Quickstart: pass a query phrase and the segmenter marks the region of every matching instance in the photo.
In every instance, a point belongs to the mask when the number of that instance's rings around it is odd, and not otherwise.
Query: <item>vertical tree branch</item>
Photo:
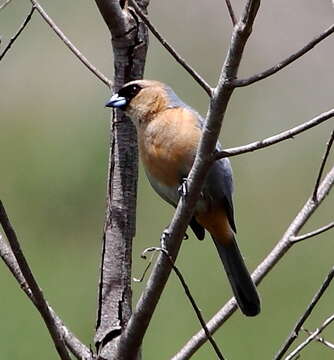
[[[121,113],[117,111],[111,125],[111,136],[107,190],[107,203],[103,239],[101,268],[98,301],[98,309],[95,340],[98,352],[102,357],[122,360],[115,355],[118,339],[129,319],[131,314],[131,269],[132,241],[135,234],[136,208],[137,171],[138,162],[136,132],[132,122]],[[114,86],[116,90],[130,80],[142,78],[145,62],[148,38],[145,26],[127,7],[127,1],[109,0],[96,0],[97,5],[111,33],[114,58]],[[144,12],[149,1],[143,0],[138,2]],[[137,359],[138,349],[133,350],[131,359]]]

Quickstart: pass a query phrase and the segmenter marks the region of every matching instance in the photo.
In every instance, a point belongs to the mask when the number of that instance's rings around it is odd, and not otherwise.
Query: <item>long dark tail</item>
[[[256,316],[260,311],[260,299],[255,286],[251,278],[243,259],[235,239],[223,243],[218,240],[213,239],[223,264],[232,288],[234,295],[241,310],[246,316]]]

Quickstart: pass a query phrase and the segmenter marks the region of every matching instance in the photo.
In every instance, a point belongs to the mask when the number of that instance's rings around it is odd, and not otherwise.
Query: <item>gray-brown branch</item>
[[[302,327],[305,322],[309,317],[315,307],[318,303],[329,286],[334,276],[334,268],[332,268],[326,277],[326,278],[320,288],[314,296],[312,300],[292,330],[279,352],[275,356],[274,360],[280,360],[288,350],[292,344],[297,338]]]
[[[64,324],[63,322],[51,307],[48,304],[49,310],[51,315],[54,319],[55,326],[57,327],[59,333],[63,339],[67,347],[75,357],[79,360],[89,360],[93,359],[92,355],[89,349],[82,343],[76,337]],[[23,275],[15,258],[11,249],[7,244],[0,234],[0,256],[24,292],[38,310],[38,305],[35,298],[26,281]]]
[[[55,23],[47,13],[36,0],[30,0],[34,7],[38,11],[41,16],[51,28],[64,43],[77,58],[97,77],[106,85],[111,89],[112,84],[111,80],[110,80],[100,71],[93,65],[89,61],[73,44],[65,35],[59,27]]]
[[[26,17],[24,21],[15,34],[10,40],[6,47],[5,48],[0,55],[0,61],[1,61],[9,50],[16,40],[20,35],[30,21],[32,16],[35,9],[34,5]],[[6,2],[5,4],[2,5],[6,5]]]
[[[107,199],[102,249],[100,277],[98,295],[98,308],[96,324],[95,344],[101,357],[109,359],[138,359],[140,349],[128,349],[127,357],[118,352],[119,338],[130,317],[132,309],[131,273],[132,255],[132,241],[135,234],[136,211],[136,200],[138,169],[137,140],[135,128],[131,122],[122,112],[116,111],[111,122],[111,134],[107,188]],[[118,89],[125,83],[132,80],[142,78],[144,70],[148,40],[146,28],[142,22],[131,13],[127,7],[127,1],[111,0],[96,0],[97,5],[111,33],[114,64],[114,90]],[[139,4],[144,12],[149,1],[139,0]]]
[[[324,178],[319,187],[318,192],[318,202],[313,202],[312,194],[290,225],[281,239],[273,249],[259,265],[253,273],[252,278],[256,284],[259,284],[275,266],[294,244],[293,239],[299,232],[311,216],[317,209],[333,187],[334,183],[334,166]],[[202,329],[192,337],[172,359],[173,360],[184,360],[192,358],[190,357],[208,340]],[[213,333],[228,320],[237,308],[236,300],[232,298],[219,310],[207,324],[208,329]]]
[[[334,117],[334,109],[331,109],[302,124],[262,140],[256,141],[245,145],[232,148],[225,149],[214,154],[215,161],[224,157],[232,157],[241,154],[261,149],[275,144],[288,139],[293,139],[297,135],[314,127]]]
[[[47,304],[43,294],[35,279],[35,278],[25,257],[22,250],[15,231],[9,220],[5,209],[1,200],[0,201],[0,222],[11,248],[20,270],[35,300],[35,304],[41,315],[46,325],[59,355],[62,360],[71,360],[63,340],[61,333],[59,332],[54,319]]]
[[[212,94],[212,90],[209,84],[190,66],[186,60],[181,57],[173,47],[169,43],[160,33],[156,28],[150,21],[147,16],[143,13],[135,0],[131,0],[131,5],[135,10],[138,15],[150,30],[152,33],[162,45],[174,58],[193,78],[206,92],[211,98]]]
[[[261,80],[266,78],[276,73],[284,68],[304,55],[311,50],[318,44],[334,32],[334,23],[325,31],[306,44],[304,47],[272,67],[262,72],[245,79],[237,79],[233,80],[232,85],[236,87],[240,87],[247,86]]]
[[[188,178],[188,187],[189,191],[186,197],[180,200],[173,218],[169,227],[169,234],[167,242],[167,250],[172,259],[176,259],[187,225],[190,220],[206,174],[209,168],[220,130],[225,112],[231,95],[233,90],[229,85],[230,81],[236,76],[246,42],[251,32],[253,23],[260,3],[259,0],[247,1],[246,7],[241,18],[235,27],[233,32],[230,47],[226,59],[221,71],[221,75],[217,86],[214,90],[200,143],[194,164]],[[121,337],[120,349],[124,355],[128,349],[139,349],[153,314],[167,281],[172,269],[171,265],[167,259],[161,254],[160,254],[149,278],[146,286],[140,298],[124,332]]]

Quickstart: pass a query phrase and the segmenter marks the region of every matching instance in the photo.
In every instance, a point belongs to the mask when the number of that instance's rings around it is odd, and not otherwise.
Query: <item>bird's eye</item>
[[[131,89],[132,94],[133,93],[137,93],[139,89],[139,86],[137,85],[133,85]]]
[[[119,95],[123,96],[129,100],[130,100],[136,96],[141,89],[141,86],[137,84],[132,84],[124,87],[119,91]]]

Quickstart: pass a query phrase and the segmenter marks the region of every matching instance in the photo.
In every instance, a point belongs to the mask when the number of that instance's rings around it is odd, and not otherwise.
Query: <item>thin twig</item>
[[[278,360],[281,359],[298,336],[300,330],[305,322],[311,314],[313,310],[325,292],[329,286],[334,276],[334,266],[328,274],[326,278],[322,284],[320,288],[314,296],[311,302],[308,306],[305,311],[295,325],[287,339],[285,340],[284,344],[280,350],[275,356],[274,360]]]
[[[213,338],[210,333],[207,327],[204,319],[199,308],[196,303],[194,298],[191,293],[189,288],[182,274],[175,264],[173,260],[166,250],[162,248],[156,247],[147,248],[143,253],[154,251],[159,251],[164,254],[178,278],[184,290],[186,295],[190,302],[203,329],[217,356],[221,360],[225,360],[218,346]]]
[[[302,343],[293,351],[284,359],[286,360],[291,360],[297,355],[311,342],[316,339],[319,334],[334,321],[334,314],[332,315],[324,321],[324,323],[317,329]]]
[[[14,256],[12,251],[0,234],[0,256],[3,260],[6,265],[17,281],[21,288],[37,309],[37,303],[24,277]],[[68,348],[77,359],[82,360],[84,359],[87,360],[92,358],[90,350],[76,338],[74,334],[64,325],[62,321],[50,306],[48,305],[50,312],[53,317],[59,332],[61,333]]]
[[[224,157],[230,157],[245,153],[250,152],[270,146],[285,140],[290,139],[299,134],[320,124],[326,121],[334,116],[334,108],[323,113],[308,121],[302,124],[290,129],[284,131],[280,133],[264,139],[257,141],[241,146],[226,149],[222,151],[216,152],[214,155],[215,161]]]
[[[22,32],[26,26],[30,21],[32,16],[35,9],[35,8],[33,5],[30,11],[23,22],[20,27],[15,34],[10,40],[6,47],[0,55],[0,61],[1,61],[13,44]]]
[[[317,193],[318,189],[321,179],[330,151],[333,144],[334,138],[334,130],[333,130],[327,143],[326,148],[321,164],[316,182],[313,193],[313,200],[316,201],[317,201]]]
[[[276,73],[296,60],[301,57],[315,46],[334,32],[334,24],[321,34],[316,37],[307,44],[303,48],[289,56],[289,57],[270,68],[262,72],[245,79],[236,79],[232,81],[231,85],[235,87],[244,87],[266,78]]]
[[[130,1],[132,7],[134,8],[137,14],[142,20],[150,30],[157,39],[174,58],[193,78],[206,92],[210,98],[212,95],[212,89],[208,83],[188,64],[166,40],[155,27],[150,21],[147,16],[143,13],[135,0]]]
[[[2,4],[0,6],[0,11],[4,9],[12,0],[7,0]]]
[[[55,323],[55,321],[51,314],[48,306],[41,290],[38,285],[32,272],[22,251],[14,229],[11,224],[5,209],[1,200],[0,201],[0,222],[7,237],[8,241],[22,273],[35,299],[37,308],[42,316],[52,338],[59,355],[62,360],[71,360],[63,339]]]
[[[230,0],[225,0],[225,2],[227,6],[228,10],[232,23],[233,26],[235,26],[237,22],[237,20],[234,13],[233,8],[230,2]]]
[[[42,17],[48,24],[51,28],[65,44],[80,61],[94,74],[106,85],[110,88],[112,87],[112,81],[109,79],[93,65],[89,61],[73,44],[65,35],[61,30],[49,16],[41,6],[36,0],[30,0],[32,4],[36,7],[36,9]]]
[[[290,225],[281,239],[266,257],[258,266],[252,275],[253,281],[258,285],[275,266],[279,261],[288,251],[293,245],[290,239],[297,234],[320,205],[330,191],[334,184],[334,166],[328,173],[319,186],[319,200],[316,204],[310,197]],[[207,326],[211,334],[212,334],[230,318],[237,309],[236,299],[232,298],[215,314],[207,324]],[[199,330],[171,360],[185,360],[190,359],[193,354],[206,342],[207,338],[203,330]]]
[[[314,339],[317,341],[331,349],[334,350],[334,344],[330,342],[324,338],[319,336],[318,336]],[[300,329],[309,335],[312,335],[312,332],[307,329],[304,328]]]
[[[332,222],[320,228],[308,233],[302,235],[291,237],[291,241],[294,242],[299,242],[309,238],[313,237],[331,229],[334,228],[334,222]]]

